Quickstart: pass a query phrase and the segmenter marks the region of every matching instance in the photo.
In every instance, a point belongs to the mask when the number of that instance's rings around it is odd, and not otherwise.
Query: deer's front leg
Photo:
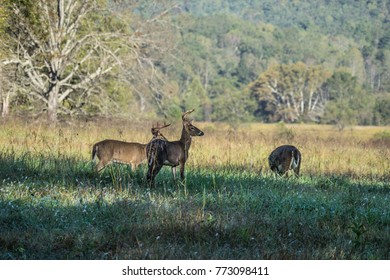
[[[180,170],[181,180],[184,181],[185,180],[185,176],[184,172],[185,168],[185,163],[181,163],[180,166]]]

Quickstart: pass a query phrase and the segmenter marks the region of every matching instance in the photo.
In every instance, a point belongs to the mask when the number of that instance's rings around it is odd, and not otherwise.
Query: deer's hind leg
[[[139,163],[136,162],[132,162],[130,163],[131,167],[131,171],[134,172],[135,172],[138,167]]]
[[[156,176],[159,172],[163,166],[163,165],[158,163],[154,163],[149,165],[147,175],[147,182],[152,186],[154,185],[154,181]]]
[[[106,162],[103,160],[99,160],[99,162],[95,165],[95,169],[97,173],[101,173],[102,170],[109,164],[110,164],[110,162]]]
[[[294,173],[296,177],[299,177],[300,175],[300,161],[297,166],[297,167],[294,168]]]
[[[176,166],[172,166],[172,170],[171,168],[172,172],[172,175],[175,182],[176,180]]]

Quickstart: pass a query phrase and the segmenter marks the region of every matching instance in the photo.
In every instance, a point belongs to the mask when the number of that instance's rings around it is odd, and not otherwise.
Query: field
[[[24,121],[2,120],[0,126],[0,259],[386,259],[390,259],[390,129],[383,127],[354,127],[340,131],[330,126],[269,124],[243,124],[233,128],[227,124],[195,123],[206,135],[202,137],[194,138],[186,168],[186,183],[174,182],[169,167],[164,167],[157,177],[155,188],[148,188],[145,182],[146,165],[133,172],[129,166],[115,165],[108,167],[100,175],[92,171],[91,150],[93,143],[106,138],[145,142],[151,138],[150,129],[152,123],[132,123],[128,121],[112,120],[66,123],[53,128],[42,124]],[[279,178],[268,172],[267,156],[276,146],[287,143],[296,145],[302,152],[301,178]],[[164,134],[168,139],[179,139],[182,124],[178,122],[165,129]]]

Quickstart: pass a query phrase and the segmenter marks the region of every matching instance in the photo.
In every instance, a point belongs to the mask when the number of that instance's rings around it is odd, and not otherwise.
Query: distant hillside
[[[343,35],[357,39],[355,40],[370,39],[379,39],[389,34],[385,27],[389,27],[389,14],[390,2],[383,0],[374,0],[370,1],[364,0],[345,0],[341,1],[331,0],[321,0],[317,1],[307,0],[297,0],[293,1],[283,0],[243,1],[230,0],[214,1],[200,0],[202,1],[178,1],[182,6],[183,10],[197,16],[204,16],[222,14],[233,14],[242,19],[250,21],[254,23],[263,22],[269,23],[282,28],[288,28],[295,26],[305,30],[312,29],[318,30],[322,33],[332,35]]]
[[[177,58],[183,63],[175,63],[173,68],[166,67],[165,71],[171,78],[179,83],[181,94],[181,106],[186,107],[185,100],[191,99],[197,104],[211,104],[212,109],[206,110],[197,118],[220,120],[228,120],[231,111],[237,111],[240,119],[251,118],[245,112],[253,110],[262,111],[250,102],[237,101],[251,98],[247,95],[243,95],[242,90],[273,65],[303,62],[306,66],[320,65],[332,73],[342,71],[352,76],[359,86],[360,95],[370,98],[376,94],[390,92],[390,19],[389,15],[390,3],[386,1],[333,1],[329,0],[311,1],[276,1],[272,0],[258,1],[235,1],[231,0],[211,1],[178,1],[182,11],[174,17],[175,24],[179,27],[180,35]],[[368,115],[367,119],[372,119],[374,102],[366,100]],[[193,83],[198,83],[200,88],[205,92],[197,95],[191,87],[195,87]],[[227,107],[227,103],[235,105]],[[223,112],[225,107],[230,108]]]

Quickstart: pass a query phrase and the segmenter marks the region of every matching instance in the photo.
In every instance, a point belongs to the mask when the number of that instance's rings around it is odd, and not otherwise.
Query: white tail
[[[270,169],[274,172],[282,176],[287,176],[289,170],[293,170],[295,175],[299,176],[301,161],[301,154],[299,150],[295,146],[287,145],[282,146],[278,147],[272,152],[268,158],[269,164]]]

